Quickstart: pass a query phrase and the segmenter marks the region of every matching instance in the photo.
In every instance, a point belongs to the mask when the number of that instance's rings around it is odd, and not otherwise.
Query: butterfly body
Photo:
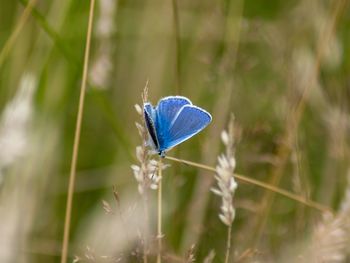
[[[191,101],[185,97],[179,96],[170,96],[161,99],[158,103],[156,107],[152,106],[149,102],[144,104],[144,116],[146,125],[150,139],[150,143],[161,156],[164,157],[166,151],[190,138],[202,130],[211,122],[212,118],[208,112],[198,107],[193,105]]]

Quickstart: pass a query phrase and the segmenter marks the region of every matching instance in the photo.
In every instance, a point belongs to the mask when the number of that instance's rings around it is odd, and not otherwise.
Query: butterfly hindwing
[[[166,150],[175,146],[188,139],[196,134],[202,130],[211,122],[212,118],[210,114],[204,110],[198,107],[191,105],[184,105],[179,111],[173,119],[170,124],[169,130],[166,135],[162,140],[164,141],[160,146],[160,151]]]

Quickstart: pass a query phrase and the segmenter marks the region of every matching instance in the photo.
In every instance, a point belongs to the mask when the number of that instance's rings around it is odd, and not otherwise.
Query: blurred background
[[[162,96],[183,95],[212,114],[213,122],[202,132],[168,154],[215,167],[219,153],[225,151],[220,139],[220,132],[226,128],[231,112],[235,115],[237,173],[286,189],[304,198],[310,198],[336,211],[334,215],[324,215],[319,211],[256,186],[239,182],[234,201],[236,216],[232,229],[231,262],[346,262],[350,247],[348,237],[350,224],[345,220],[350,204],[349,168],[350,90],[350,18],[349,1],[295,0],[150,1],[96,0],[85,106],[84,110],[73,207],[69,252],[70,261],[83,262],[142,262],[142,246],[139,235],[149,222],[151,237],[156,232],[156,192],[151,192],[149,198],[150,221],[146,222],[141,198],[130,166],[136,162],[135,147],[142,143],[134,123],[141,121],[134,107],[135,103],[142,104],[141,93],[148,80],[149,98],[154,105]],[[59,262],[61,250],[69,174],[82,73],[90,1],[53,0],[49,1],[31,0],[32,7],[24,0],[0,0],[0,262]],[[189,251],[194,254],[197,262],[210,262],[208,256],[216,254],[212,262],[224,261],[227,228],[218,218],[221,200],[209,191],[216,184],[212,173],[166,160],[172,166],[164,171],[164,262],[185,262]],[[324,253],[323,261],[312,261],[308,258]],[[114,198],[113,187],[118,193],[119,200]]]

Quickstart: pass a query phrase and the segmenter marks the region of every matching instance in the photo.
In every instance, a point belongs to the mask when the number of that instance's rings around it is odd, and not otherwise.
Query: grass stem
[[[313,201],[301,196],[295,194],[283,189],[274,186],[248,177],[243,175],[237,174],[233,174],[233,175],[236,179],[246,183],[252,184],[279,194],[283,196],[303,204],[318,210],[322,212],[329,212],[333,213],[331,209],[328,207]],[[213,167],[206,165],[189,161],[168,156],[165,156],[166,159],[185,164],[195,167],[207,170],[215,173],[216,169]]]
[[[148,243],[149,231],[148,226],[149,228],[149,215],[148,198],[148,194],[147,192],[142,196],[144,208],[145,222],[145,226],[143,236],[144,241],[143,246],[143,262],[146,263],[148,262]]]
[[[162,157],[159,158],[158,167],[158,175],[159,179],[158,188],[158,227],[157,231],[158,247],[157,259],[157,263],[161,263],[161,259],[162,241]]]
[[[90,48],[92,28],[94,11],[95,0],[91,0],[90,7],[88,25],[86,41],[86,45],[84,59],[84,64],[82,81],[81,85],[79,102],[75,133],[71,165],[69,181],[65,220],[64,225],[64,233],[62,246],[61,263],[67,263],[68,248],[70,228],[71,216],[73,199],[74,189],[76,174],[76,169],[78,156],[79,144],[80,140],[81,126],[83,114],[84,104],[86,88],[88,67]]]
[[[228,263],[229,262],[229,258],[231,246],[231,235],[232,227],[232,223],[228,226],[227,233],[227,237],[226,248],[225,263]]]

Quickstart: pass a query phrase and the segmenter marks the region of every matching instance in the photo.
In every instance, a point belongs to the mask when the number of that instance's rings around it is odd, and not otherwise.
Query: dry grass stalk
[[[212,191],[216,194],[222,197],[221,214],[220,212],[219,217],[224,224],[228,226],[228,230],[226,252],[225,262],[227,263],[229,261],[229,257],[231,244],[231,231],[232,223],[235,217],[235,209],[233,205],[233,198],[237,185],[233,175],[236,164],[234,153],[234,119],[232,115],[227,130],[223,131],[221,135],[222,140],[226,148],[225,154],[221,154],[218,158],[218,164],[216,170],[217,175],[215,177],[218,184],[218,188],[213,188]]]
[[[303,251],[299,256],[299,260],[302,262],[308,262],[312,263],[325,262],[338,263],[346,261],[347,252],[347,248],[350,241],[350,189],[350,174],[349,172],[348,185],[346,189],[345,195],[341,204],[340,209],[336,215],[329,214],[325,213],[321,222],[318,223],[312,233],[311,238]]]
[[[349,220],[342,212],[336,216],[329,215],[325,215],[324,220],[315,228],[310,245],[305,256],[306,262],[330,262],[334,263],[339,262],[345,262],[346,252],[346,247],[349,240],[349,233],[348,228],[349,224]]]
[[[234,173],[233,176],[239,181],[254,185],[275,193],[295,201],[305,205],[313,208],[321,212],[326,212],[331,213],[334,211],[328,207],[314,201],[307,199],[301,196],[288,191],[271,185],[244,175]],[[179,159],[174,157],[166,156],[165,158],[169,160],[177,162],[195,167],[216,173],[216,168],[200,163],[198,163],[182,159]]]
[[[136,104],[135,109],[140,116],[142,120],[142,124],[136,122],[136,126],[142,141],[141,145],[136,147],[136,156],[139,163],[131,165],[135,178],[138,183],[138,190],[141,195],[144,195],[148,189],[157,190],[160,179],[157,174],[158,166],[158,161],[151,158],[153,152],[149,150],[148,145],[149,137],[143,115],[143,110],[140,105]],[[147,102],[148,92],[147,82],[144,91],[142,95],[143,103]],[[163,164],[162,169],[167,168]]]
[[[148,148],[149,135],[146,126],[143,115],[143,110],[140,105],[136,104],[135,108],[138,114],[141,115],[142,123],[135,123],[142,141],[141,145],[136,147],[136,156],[139,163],[131,166],[136,180],[138,183],[138,191],[143,198],[144,202],[146,222],[150,221],[149,220],[148,209],[148,199],[147,194],[149,189],[154,190],[158,189],[158,199],[161,198],[161,171],[167,167],[154,159],[152,159],[152,152]],[[158,240],[159,250],[160,252],[162,234],[161,233],[161,223],[159,220],[161,212],[160,200],[158,200]],[[148,237],[147,230],[145,230],[144,237],[144,262],[147,262],[147,257],[148,251],[147,247],[148,240],[147,242]],[[147,102],[148,92],[148,82],[147,82],[143,92],[142,97],[143,103]],[[160,261],[160,255],[159,258]]]
[[[162,259],[162,240],[163,236],[162,231],[162,170],[164,169],[162,163],[162,157],[159,157],[158,166],[158,180],[159,178],[158,185],[158,197],[157,195],[158,203],[158,208],[157,227],[158,249],[157,254],[157,263],[161,263]]]
[[[86,38],[86,44],[84,58],[83,76],[80,91],[79,102],[75,133],[71,165],[69,181],[68,191],[65,220],[64,225],[64,233],[63,238],[61,259],[61,263],[67,263],[68,249],[69,238],[70,228],[71,214],[73,199],[74,189],[76,174],[76,168],[78,157],[80,138],[81,126],[83,114],[85,98],[87,79],[89,60],[90,49],[92,29],[93,20],[94,14],[95,0],[91,0],[90,4],[87,35]]]
[[[184,262],[186,263],[190,263],[195,262],[195,245],[193,244],[188,251]]]
[[[158,187],[159,178],[157,175],[158,164],[156,160],[150,158],[148,150],[145,146],[136,146],[136,155],[138,162],[139,160],[139,165],[133,164],[131,167],[133,171],[135,178],[138,183],[138,192],[143,196],[148,189],[156,190]],[[139,125],[136,126],[140,129]]]
[[[218,164],[216,168],[217,173],[216,178],[218,184],[218,188],[212,188],[212,192],[222,197],[222,201],[221,212],[219,215],[219,217],[223,223],[230,227],[234,219],[235,215],[235,210],[233,206],[233,196],[235,191],[237,187],[237,184],[233,176],[232,177],[236,164],[234,154],[233,121],[231,118],[228,131],[222,131],[222,140],[226,147],[226,154],[221,154],[218,158]]]

